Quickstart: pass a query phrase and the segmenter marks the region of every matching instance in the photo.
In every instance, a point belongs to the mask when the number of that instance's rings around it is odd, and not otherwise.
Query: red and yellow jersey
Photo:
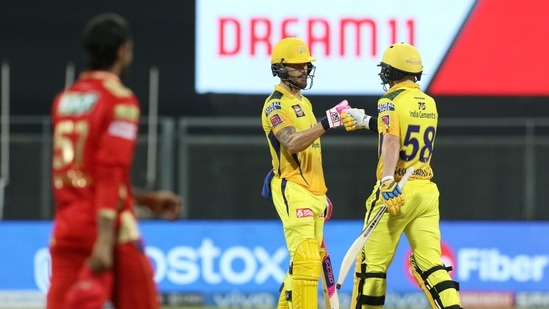
[[[419,84],[407,81],[395,85],[389,89],[385,95],[378,100],[378,132],[380,132],[379,151],[383,142],[382,133],[387,132],[400,138],[400,152],[395,173],[395,180],[399,181],[404,174],[407,168],[412,166],[416,169],[410,179],[432,179],[433,171],[430,164],[435,142],[438,120],[438,114],[436,104],[434,99],[421,91]],[[377,166],[377,179],[381,180],[383,163],[381,156]]]
[[[88,71],[82,73],[74,84],[57,95],[54,100],[51,112],[53,131],[52,181],[56,208],[53,242],[57,245],[90,247],[93,243],[97,233],[95,225],[99,211],[109,209],[119,214],[125,210],[132,211],[133,199],[131,190],[130,173],[137,135],[140,109],[137,99],[130,89],[125,87],[116,75],[103,71]]]
[[[322,165],[321,143],[319,138],[310,146],[305,150],[296,154],[289,153],[280,143],[275,136],[282,128],[291,126],[295,127],[296,131],[302,131],[308,129],[316,124],[317,120],[313,113],[312,105],[308,99],[304,97],[300,100],[291,93],[277,84],[274,91],[265,101],[262,111],[262,124],[269,146],[272,161],[272,165],[275,176],[301,185],[314,194],[325,194],[327,190],[325,183]]]

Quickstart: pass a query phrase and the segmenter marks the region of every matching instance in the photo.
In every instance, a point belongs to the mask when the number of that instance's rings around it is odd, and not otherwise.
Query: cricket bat
[[[329,253],[326,247],[325,241],[323,239],[321,247],[324,249],[325,253],[322,259],[322,265],[323,273],[322,277],[323,291],[325,305],[325,309],[339,309],[339,300],[336,288],[336,284],[331,261]]]
[[[325,305],[325,309],[339,309],[339,300],[336,288],[335,287],[336,282],[330,257],[329,253],[326,246],[325,240],[323,237],[322,241],[321,246],[324,252],[321,263],[323,272],[322,277],[322,285]],[[326,206],[325,217],[324,221],[325,223],[330,219],[333,209],[333,205],[330,199],[326,196]]]
[[[349,271],[354,264],[357,258],[359,252],[361,251],[372,232],[375,228],[381,219],[385,212],[387,208],[384,204],[378,212],[374,217],[370,223],[365,227],[357,238],[353,242],[345,254],[339,269],[339,273],[336,285],[336,289],[340,289]],[[402,188],[406,182],[413,173],[415,168],[411,167],[406,170],[406,172],[398,184],[399,188],[403,189]]]

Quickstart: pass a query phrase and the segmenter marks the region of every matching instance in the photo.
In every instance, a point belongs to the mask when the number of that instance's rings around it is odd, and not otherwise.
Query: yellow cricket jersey
[[[325,194],[327,190],[325,183],[322,165],[321,146],[320,138],[316,140],[313,144],[303,151],[296,154],[290,154],[280,143],[275,136],[282,128],[291,126],[295,127],[296,131],[302,131],[308,129],[317,123],[310,101],[305,96],[300,100],[291,93],[279,85],[276,85],[274,91],[266,100],[263,107],[261,116],[263,129],[269,145],[270,152],[272,159],[272,165],[275,176],[301,185],[314,194]]]
[[[383,142],[382,133],[387,132],[400,138],[400,154],[395,173],[395,180],[399,181],[408,167],[413,166],[416,172],[409,179],[432,179],[433,171],[430,164],[435,142],[438,120],[438,114],[435,100],[420,90],[419,84],[410,81],[406,81],[395,85],[389,89],[385,95],[378,100],[378,132],[380,132],[378,147],[379,153]],[[382,177],[383,161],[380,155],[376,174],[379,181]]]

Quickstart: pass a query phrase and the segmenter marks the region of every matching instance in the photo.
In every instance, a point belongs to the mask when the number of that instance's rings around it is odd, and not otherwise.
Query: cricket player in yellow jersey
[[[344,101],[327,111],[327,116],[318,121],[313,112],[311,102],[302,94],[301,90],[310,88],[316,67],[312,64],[316,59],[312,57],[304,41],[295,37],[288,37],[279,41],[273,48],[271,62],[272,74],[280,79],[280,83],[274,86],[274,90],[265,101],[262,111],[262,124],[268,143],[272,160],[272,170],[265,179],[264,196],[271,199],[282,222],[285,238],[290,256],[290,268],[282,286],[278,308],[309,309],[316,309],[318,305],[318,284],[321,274],[321,245],[323,237],[324,217],[327,187],[324,179],[320,137],[331,128],[342,125],[340,117],[341,111],[351,107]]]
[[[438,118],[437,106],[434,99],[421,91],[420,86],[417,82],[421,79],[423,68],[420,54],[414,46],[406,43],[394,43],[385,50],[380,64],[381,70],[379,74],[386,92],[378,101],[379,159],[376,172],[377,182],[366,202],[365,224],[369,223],[375,213],[385,204],[389,213],[384,215],[366,243],[361,256],[357,259],[356,274],[353,290],[352,308],[362,309],[383,308],[386,289],[386,273],[392,261],[402,233],[406,235],[413,253],[409,258],[413,274],[433,309],[460,309],[459,284],[452,280],[448,272],[451,268],[444,265],[441,259],[441,238],[439,226],[439,191],[436,184],[432,181],[433,171],[430,164],[434,149]],[[358,109],[347,109],[342,116],[344,127],[349,131],[365,126],[363,122],[363,111]],[[401,191],[397,185],[408,167],[414,167],[415,171]]]

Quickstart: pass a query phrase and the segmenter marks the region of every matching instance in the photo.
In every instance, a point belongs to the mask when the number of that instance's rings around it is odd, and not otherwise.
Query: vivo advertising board
[[[147,253],[154,265],[156,282],[162,292],[209,293],[225,293],[237,291],[249,293],[276,292],[283,279],[289,263],[281,228],[278,221],[246,222],[234,221],[189,221],[173,223],[147,221],[140,223],[145,240]],[[462,291],[496,291],[549,292],[549,242],[540,241],[539,235],[549,235],[549,223],[442,222],[442,227],[444,263],[453,267],[452,276],[460,282]],[[49,284],[49,258],[47,244],[51,226],[50,222],[0,222],[0,229],[0,275],[0,290],[39,291],[45,292]],[[326,224],[325,237],[336,275],[345,251],[363,227],[360,221],[337,221]],[[403,237],[388,275],[388,292],[415,292],[419,291],[409,271],[407,257],[410,252],[407,242]],[[341,293],[350,293],[353,279],[349,276],[341,289]]]
[[[309,45],[312,55],[317,58],[314,85],[308,94],[340,94],[373,95],[382,93],[378,66],[384,50],[389,44],[402,41],[415,45],[421,52],[425,74],[422,78],[422,84],[427,86],[473,6],[475,0],[450,1],[427,0],[410,3],[406,1],[358,1],[354,0],[326,1],[303,1],[283,0],[275,1],[219,0],[196,0],[196,71],[195,88],[198,93],[209,93],[269,94],[272,90],[272,85],[279,81],[270,74],[270,56],[273,46],[281,37],[294,36],[304,39]]]

